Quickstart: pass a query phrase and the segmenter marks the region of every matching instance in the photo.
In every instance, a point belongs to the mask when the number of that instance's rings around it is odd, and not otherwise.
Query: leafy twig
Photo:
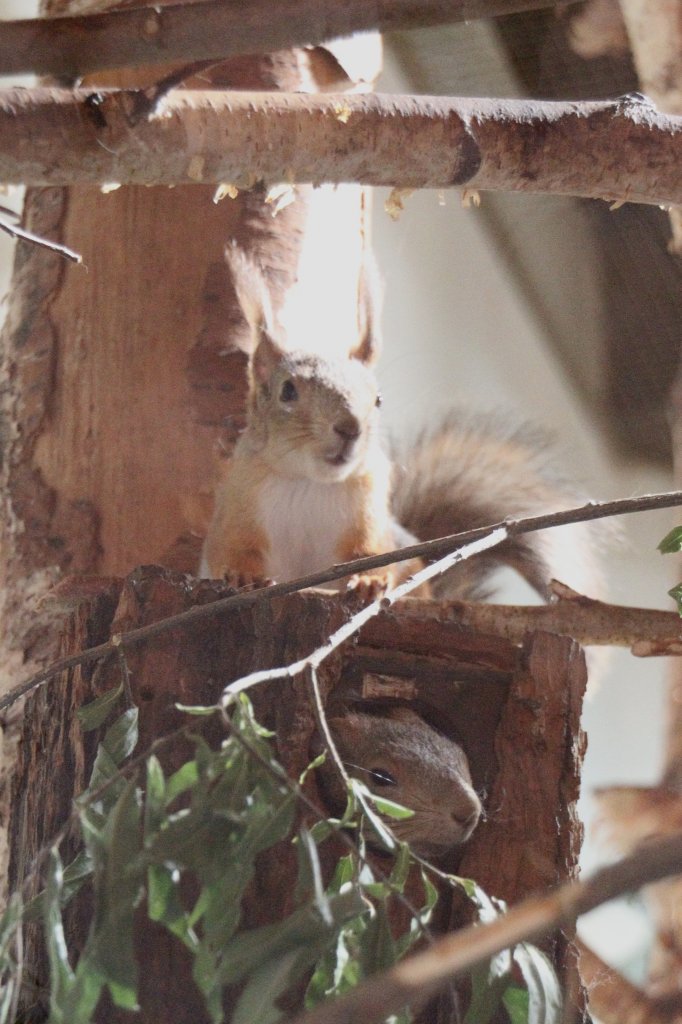
[[[123,633],[109,641],[56,661],[32,676],[0,698],[0,712],[12,706],[15,702],[61,672],[80,665],[98,662],[116,650],[118,643],[127,648],[180,627],[190,627],[193,623],[217,616],[226,611],[319,586],[356,574],[362,574],[391,564],[418,558],[430,559],[442,557],[469,542],[486,537],[502,527],[511,536],[574,523],[682,505],[682,490],[598,503],[592,502],[572,509],[504,522],[414,545],[387,553],[360,558],[295,580],[238,593],[208,604],[198,605],[172,616]]]
[[[537,941],[563,927],[572,926],[579,916],[623,894],[682,871],[682,832],[648,843],[626,858],[600,869],[584,880],[564,885],[548,895],[527,899],[490,924],[466,928],[439,940],[430,948],[367,980],[348,993],[293,1018],[290,1024],[378,1024],[407,1005],[417,1008],[448,984],[453,977],[470,971],[503,950],[523,941]]]

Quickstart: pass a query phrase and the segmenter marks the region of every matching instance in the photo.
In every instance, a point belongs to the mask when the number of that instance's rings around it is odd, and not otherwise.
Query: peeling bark
[[[0,180],[44,184],[123,182],[141,184],[229,183],[239,188],[250,188],[257,182],[350,182],[407,187],[459,187],[579,195],[611,200],[656,203],[682,202],[682,119],[660,114],[645,100],[628,97],[614,102],[572,103],[375,96],[180,92],[169,94],[150,117],[147,94],[131,90],[100,92],[40,89],[7,91],[0,98]]]
[[[84,255],[85,268],[67,263],[54,253],[19,242],[0,356],[5,383],[0,398],[4,514],[0,528],[1,632],[3,687],[16,680],[20,665],[42,663],[53,655],[50,629],[45,628],[46,607],[36,610],[41,596],[63,573],[122,573],[142,562],[158,561],[182,534],[200,532],[208,521],[217,469],[233,444],[244,415],[246,355],[236,347],[246,330],[224,262],[224,247],[231,239],[255,253],[270,281],[275,307],[295,277],[307,206],[305,190],[299,190],[295,202],[273,219],[262,190],[214,205],[212,185],[187,188],[122,188],[105,195],[96,187],[32,189],[27,194],[23,220],[34,233],[61,241]],[[264,58],[241,58],[215,71],[246,88],[299,87],[299,57],[280,53]],[[355,302],[357,268],[348,262],[348,302]],[[355,213],[359,239],[362,214],[358,195]]]

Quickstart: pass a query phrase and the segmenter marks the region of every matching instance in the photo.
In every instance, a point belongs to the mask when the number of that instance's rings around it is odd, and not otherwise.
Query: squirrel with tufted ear
[[[544,438],[528,427],[513,427],[501,417],[454,413],[401,454],[392,465],[379,437],[379,391],[372,367],[379,353],[372,306],[374,291],[363,274],[360,292],[361,330],[348,359],[335,361],[285,347],[275,328],[268,292],[260,269],[235,245],[225,255],[252,338],[247,424],[215,495],[214,512],[203,547],[200,576],[216,578],[231,576],[287,581],[352,559],[491,524],[504,519],[553,511],[575,502],[579,496],[549,466]],[[594,588],[595,574],[587,525],[579,525],[514,537],[485,554],[458,564],[432,586],[438,597],[473,598],[484,596],[492,571],[506,563],[522,575],[546,599],[554,577],[585,593]],[[376,571],[381,580],[395,584],[420,566],[413,561]]]

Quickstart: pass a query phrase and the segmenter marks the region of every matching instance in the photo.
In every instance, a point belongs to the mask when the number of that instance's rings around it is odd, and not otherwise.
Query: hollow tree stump
[[[322,665],[320,680],[327,706],[352,701],[410,702],[433,724],[462,743],[469,756],[476,786],[487,791],[487,816],[468,845],[453,854],[443,867],[474,878],[488,893],[512,901],[574,875],[581,833],[574,810],[583,746],[578,719],[585,682],[584,660],[576,644],[565,638],[539,633],[530,635],[522,647],[433,618],[419,619],[396,608],[377,617]],[[214,703],[226,683],[251,671],[285,664],[315,650],[357,607],[357,595],[306,592],[226,611],[130,648],[126,656],[134,698],[140,709],[140,752],[185,720],[174,704]],[[86,784],[97,737],[80,733],[74,710],[118,682],[121,668],[114,656],[97,668],[81,667],[56,678],[28,699],[10,813],[11,886],[39,887],[39,874],[31,878],[37,855],[68,817],[71,801]],[[63,653],[72,653],[105,638],[226,595],[226,586],[147,566],[118,583],[108,580],[74,612],[62,636]],[[180,1024],[205,1020],[180,943],[140,919],[139,948],[145,950],[140,995],[144,1021]],[[275,731],[278,756],[294,778],[309,762],[315,719],[305,680],[298,678],[265,684],[252,692],[258,718]],[[296,858],[286,841],[266,853],[256,884],[245,899],[243,921],[248,928],[279,919],[289,911]],[[45,961],[37,935],[28,928],[25,959],[39,985],[46,983]],[[436,926],[458,928],[466,919],[466,910],[443,894]],[[68,924],[76,949],[83,935],[88,907],[75,906]],[[187,758],[190,749],[182,738],[159,754],[168,767]],[[568,960],[565,939],[546,947],[561,973]],[[101,1004],[98,1021],[128,1021],[127,1015]],[[442,1021],[435,1006],[421,1020]],[[315,778],[309,778],[309,794],[317,799]]]

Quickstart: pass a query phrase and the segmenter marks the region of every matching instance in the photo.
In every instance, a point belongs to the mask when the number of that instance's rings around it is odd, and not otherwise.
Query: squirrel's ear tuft
[[[250,329],[251,339],[250,351],[254,354],[263,339],[267,337],[271,340],[274,333],[274,320],[269,293],[261,268],[256,261],[234,242],[226,247],[225,257],[240,306]]]
[[[356,359],[367,366],[372,366],[377,362],[381,349],[381,338],[377,324],[382,295],[378,271],[372,255],[366,251],[358,280],[358,339],[356,345],[349,353],[350,357]]]
[[[250,364],[252,379],[256,385],[268,384],[273,372],[283,357],[283,351],[264,329],[260,335],[260,339],[252,356]]]

